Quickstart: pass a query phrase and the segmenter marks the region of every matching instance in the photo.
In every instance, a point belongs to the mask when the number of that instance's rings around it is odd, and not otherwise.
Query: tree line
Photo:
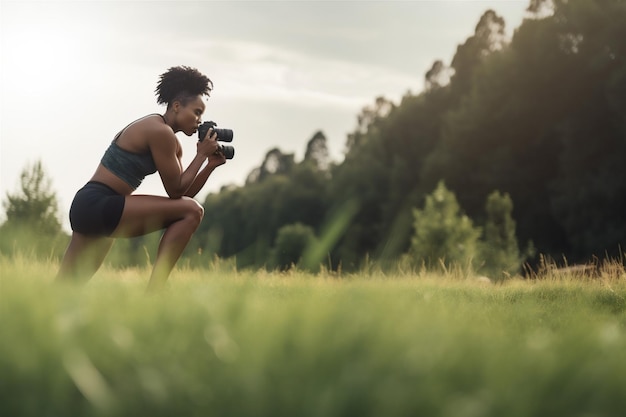
[[[269,151],[260,167],[252,172],[245,187],[226,189],[205,199],[206,218],[198,244],[223,257],[236,256],[240,265],[263,265],[268,259],[280,228],[297,223],[309,226],[318,237],[339,210],[347,210],[346,221],[335,224],[338,234],[328,251],[332,266],[357,267],[367,258],[395,262],[411,249],[411,239],[416,233],[414,209],[422,207],[441,181],[453,193],[465,215],[481,225],[487,223],[486,201],[492,192],[506,193],[514,206],[516,238],[521,254],[543,254],[582,263],[594,256],[620,256],[626,237],[626,94],[626,2],[593,0],[548,1],[534,0],[529,3],[528,17],[507,41],[504,20],[491,9],[482,15],[472,35],[458,47],[450,65],[438,60],[425,75],[426,90],[418,94],[407,93],[398,105],[380,96],[357,116],[357,127],[347,138],[345,159],[337,164],[328,161],[323,132],[316,133],[308,144],[305,159],[299,163],[277,149]]]
[[[380,96],[358,114],[355,130],[347,136],[344,161],[330,161],[323,131],[316,132],[308,142],[303,161],[296,161],[294,155],[271,148],[243,186],[230,186],[205,197],[205,218],[184,255],[190,263],[201,263],[214,256],[233,259],[239,267],[285,268],[295,263],[309,268],[357,269],[374,260],[383,265],[429,265],[454,260],[462,263],[472,259],[476,267],[513,273],[542,254],[573,263],[587,261],[593,257],[622,256],[626,235],[626,60],[626,2],[620,0],[530,0],[526,18],[509,40],[503,19],[490,9],[482,15],[472,35],[459,45],[450,63],[438,59],[424,75],[425,89],[417,94],[407,92],[398,104]],[[148,259],[143,239],[124,243],[124,254],[136,253],[134,263]]]

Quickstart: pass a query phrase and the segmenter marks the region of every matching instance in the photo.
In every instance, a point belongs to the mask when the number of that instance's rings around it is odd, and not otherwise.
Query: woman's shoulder
[[[138,119],[133,123],[145,138],[149,140],[155,138],[175,138],[175,135],[172,129],[165,122],[163,118],[160,114],[154,113],[156,114],[150,114]]]
[[[134,152],[145,152],[146,148],[151,148],[156,144],[161,143],[176,142],[177,139],[172,129],[165,123],[159,114],[150,114],[139,118],[132,122],[116,135],[114,141],[121,147]]]
[[[165,122],[165,120],[161,114],[156,113],[152,113],[139,118],[135,120],[132,124],[140,124],[146,126],[158,126],[169,127]]]
[[[163,117],[159,114],[151,114],[143,118],[144,129],[143,130],[143,136],[149,148],[153,151],[156,149],[167,150],[169,151],[176,150],[180,147],[179,141],[171,127],[165,123]]]

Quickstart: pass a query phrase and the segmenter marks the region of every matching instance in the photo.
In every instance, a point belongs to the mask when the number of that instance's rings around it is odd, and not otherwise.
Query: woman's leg
[[[73,281],[90,279],[100,267],[113,242],[112,239],[104,237],[93,237],[74,232],[61,264],[56,280],[71,280]]]
[[[164,197],[141,195],[126,196],[124,210],[119,223],[111,237],[131,237],[143,235],[165,228],[166,229],[161,239],[153,269],[148,286],[149,291],[159,289],[164,284],[177,261],[201,222],[204,212],[203,207],[193,199],[186,197],[178,199],[172,199]]]

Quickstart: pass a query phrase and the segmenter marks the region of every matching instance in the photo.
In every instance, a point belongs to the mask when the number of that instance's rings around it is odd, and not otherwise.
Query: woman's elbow
[[[186,190],[178,189],[166,189],[166,192],[169,198],[172,199],[178,199],[182,198],[185,194]]]

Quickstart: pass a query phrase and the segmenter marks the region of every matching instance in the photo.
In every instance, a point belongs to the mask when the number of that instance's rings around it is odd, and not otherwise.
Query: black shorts
[[[72,203],[69,216],[72,230],[85,235],[96,236],[110,236],[116,228],[121,218],[125,203],[125,196],[118,193],[108,186],[100,182],[90,181],[82,188],[77,192]]]

